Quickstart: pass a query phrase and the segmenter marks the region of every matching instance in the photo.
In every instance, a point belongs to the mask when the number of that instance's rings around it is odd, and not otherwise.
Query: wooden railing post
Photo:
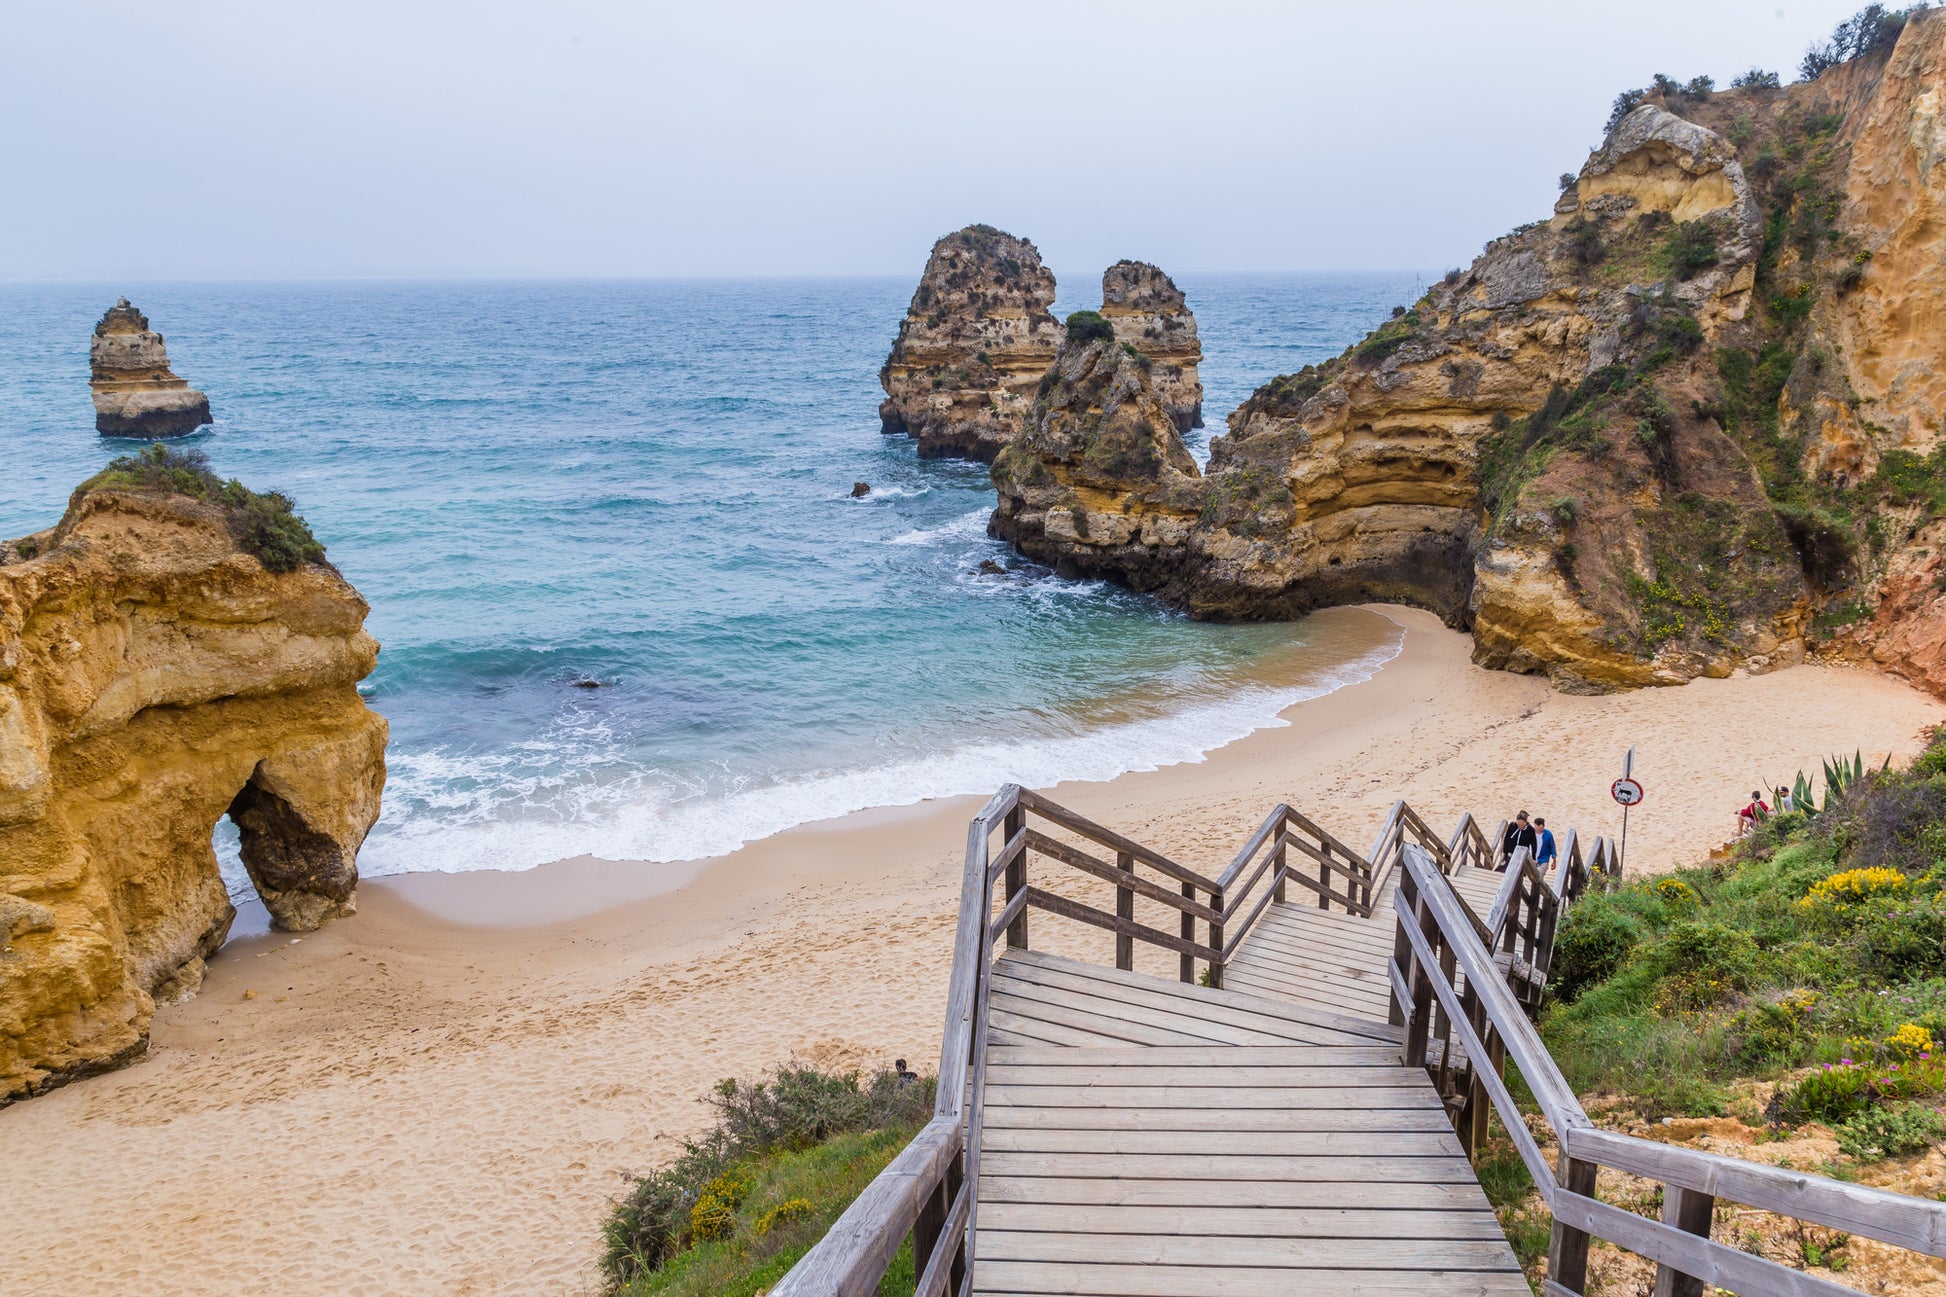
[[[1325,890],[1320,890],[1317,900],[1318,908],[1327,912],[1330,908],[1328,890],[1331,885],[1333,854],[1329,843],[1323,843],[1321,853],[1322,859],[1318,861],[1319,880]]]
[[[1582,1294],[1586,1292],[1587,1264],[1591,1236],[1583,1230],[1563,1225],[1557,1217],[1553,1225],[1548,1258],[1548,1279],[1569,1293]],[[1596,1194],[1597,1163],[1571,1158],[1563,1151],[1557,1165],[1557,1182],[1561,1190],[1590,1198]]]
[[[944,1179],[926,1197],[915,1220],[912,1237],[914,1274],[923,1274],[937,1249],[951,1201],[951,1196]]]
[[[1403,949],[1401,967],[1405,972],[1405,981],[1410,1003],[1404,1007],[1402,1025],[1406,1026],[1403,1060],[1407,1067],[1423,1068],[1426,1063],[1433,993],[1430,981],[1431,971],[1420,967],[1416,953],[1402,931],[1396,941]],[[1407,875],[1401,877],[1399,887],[1408,904],[1409,914],[1401,915],[1400,923],[1416,923],[1432,944],[1440,938],[1415,881]]]
[[[1179,956],[1179,981],[1192,985],[1195,981],[1194,956],[1185,952]],[[1180,917],[1180,935],[1185,942],[1193,943],[1195,938],[1195,917],[1185,910]],[[1195,889],[1192,883],[1183,882],[1180,889],[1183,899],[1194,901]]]
[[[1010,902],[1027,887],[1027,851],[1021,850],[1008,865],[1005,874],[1005,899]],[[1024,905],[1018,915],[1008,927],[1006,940],[1009,948],[1028,949],[1027,911]],[[1003,842],[1010,842],[1025,829],[1025,810],[1017,805],[1004,818]]]
[[[1288,820],[1279,825],[1275,840],[1277,844],[1272,855],[1272,873],[1274,881],[1273,898],[1275,903],[1285,903],[1287,899],[1287,886],[1285,876],[1287,868],[1287,848],[1284,840],[1288,830]]]
[[[1692,1234],[1707,1238],[1711,1234],[1715,1198],[1711,1195],[1669,1183],[1664,1189],[1663,1219],[1665,1224]],[[1702,1297],[1705,1285],[1700,1278],[1683,1274],[1664,1264],[1658,1264],[1652,1297]]]
[[[1225,924],[1212,919],[1208,925],[1210,947],[1219,953],[1224,949],[1225,937]],[[1224,962],[1218,958],[1209,964],[1209,985],[1213,988],[1223,988]],[[1224,913],[1225,895],[1221,888],[1210,893],[1210,907],[1217,915]]]
[[[1134,939],[1129,935],[1116,935],[1116,969],[1123,971],[1132,971]],[[1126,887],[1117,887],[1117,917],[1132,921],[1134,917],[1134,891]],[[1135,868],[1134,856],[1126,852],[1119,852],[1117,859],[1118,867],[1125,873],[1133,875]]]

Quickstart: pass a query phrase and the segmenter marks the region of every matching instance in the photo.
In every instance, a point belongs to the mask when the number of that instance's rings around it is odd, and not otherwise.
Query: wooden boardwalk
[[[1286,996],[1187,985],[1025,950],[1008,950],[993,966],[972,1290],[986,1294],[1085,1294],[1142,1297],[1255,1297],[1260,1294],[1524,1297],[1529,1291],[1427,1073],[1401,1064],[1400,1032],[1364,997],[1323,1002],[1344,985],[1339,964],[1383,974],[1390,924],[1278,904],[1265,917],[1285,933],[1348,934],[1343,945],[1284,943],[1250,959],[1256,991],[1272,984],[1286,957],[1310,961],[1325,996]]]
[[[1396,923],[1393,905],[1396,877],[1385,882],[1371,918],[1358,917],[1341,909],[1325,910],[1301,901],[1271,905],[1253,928],[1225,972],[1226,987],[1384,1020],[1388,1017],[1391,995],[1386,969],[1393,947]],[[1486,917],[1504,874],[1463,865],[1450,875],[1454,887],[1478,916]]]
[[[1534,1028],[1560,917],[1581,895],[1620,873],[1612,842],[1566,833],[1551,881],[1519,850],[1502,873],[1487,872],[1494,840],[1468,815],[1446,838],[1399,800],[1364,855],[1286,804],[1276,805],[1220,876],[1204,875],[1022,787],[1007,785],[970,822],[934,1116],[772,1290],[773,1297],[871,1297],[909,1242],[917,1297],[1452,1297],[1523,1297],[1530,1291],[1471,1167],[1494,1113],[1552,1216],[1544,1286],[1548,1297],[1580,1297],[1589,1291],[1588,1250],[1597,1238],[1654,1263],[1656,1293],[1698,1297],[1707,1289],[1804,1297],[1858,1297],[1858,1291],[1823,1275],[1773,1262],[1710,1237],[1723,1200],[1937,1258],[1946,1258],[1946,1204],[1602,1130],[1589,1119]],[[1114,969],[1033,950],[1028,912],[1115,933]],[[1604,1165],[1659,1183],[1662,1220],[1599,1199],[1597,1174]],[[1132,972],[1135,942],[1178,957],[1175,982]],[[1111,883],[1114,909],[1044,883]],[[1504,1071],[1516,1066],[1532,1107],[1517,1102]],[[1557,1145],[1545,1153],[1536,1117]]]

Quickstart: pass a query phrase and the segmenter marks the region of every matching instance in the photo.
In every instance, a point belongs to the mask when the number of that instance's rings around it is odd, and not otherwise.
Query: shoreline
[[[35,1294],[124,1285],[158,1293],[271,1290],[378,1294],[593,1293],[600,1225],[627,1172],[659,1165],[707,1121],[698,1099],[716,1080],[795,1058],[830,1066],[874,1066],[901,1054],[929,1069],[937,1052],[966,825],[986,793],[802,824],[711,861],[647,867],[578,858],[515,873],[396,875],[363,883],[358,914],[309,935],[238,937],[217,954],[198,997],[158,1012],[148,1060],[0,1110],[0,1175],[30,1186],[0,1242],[0,1272]],[[1699,859],[1728,837],[1753,779],[1782,782],[1834,751],[1907,754],[1946,706],[1879,672],[1821,665],[1604,697],[1557,695],[1544,680],[1473,668],[1468,641],[1424,613],[1382,609],[1407,629],[1402,652],[1370,678],[1285,710],[1282,726],[1259,729],[1189,764],[1041,788],[1057,801],[1199,869],[1220,869],[1273,803],[1286,801],[1361,848],[1399,795],[1445,831],[1463,809],[1493,819],[1520,806],[1587,834],[1613,832],[1607,788],[1631,742],[1648,796],[1631,818],[1630,873]],[[1047,920],[1035,943],[1102,942]]]

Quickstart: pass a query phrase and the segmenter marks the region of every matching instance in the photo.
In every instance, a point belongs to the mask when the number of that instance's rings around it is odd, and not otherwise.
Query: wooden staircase
[[[1363,855],[1288,806],[1275,807],[1220,876],[1208,877],[1021,788],[1008,786],[970,824],[934,1118],[772,1291],[772,1297],[871,1297],[909,1238],[921,1296],[1265,1297],[1521,1297],[1530,1291],[1471,1168],[1494,1111],[1553,1217],[1544,1297],[1586,1293],[1588,1248],[1597,1237],[1655,1261],[1658,1297],[1700,1297],[1705,1288],[1808,1297],[1857,1297],[1844,1285],[1711,1240],[1717,1198],[1946,1258],[1946,1205],[1599,1130],[1587,1117],[1534,1030],[1561,913],[1614,868],[1611,844],[1565,835],[1557,868],[1543,873],[1524,851],[1502,863],[1470,815],[1444,840],[1400,801]],[[1112,967],[1032,948],[1029,911],[1114,934]],[[1661,1221],[1598,1200],[1598,1167],[1610,1166],[1663,1184]],[[1176,981],[1134,970],[1137,945],[1175,957]],[[1515,1063],[1534,1104],[1519,1108],[1502,1073]],[[1561,1151],[1547,1158],[1529,1124],[1539,1119]]]
[[[972,1292],[989,1294],[1152,1294],[1161,1297],[1254,1297],[1258,1294],[1461,1294],[1524,1297],[1529,1291],[1426,1071],[1401,1065],[1400,1030],[1377,1015],[1358,1016],[1291,999],[1193,986],[1026,950],[1008,950],[995,964],[986,1064]]]

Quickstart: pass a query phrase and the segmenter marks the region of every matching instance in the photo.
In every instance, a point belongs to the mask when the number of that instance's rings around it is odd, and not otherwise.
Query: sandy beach
[[[147,1062],[0,1111],[0,1179],[12,1187],[0,1247],[0,1288],[23,1297],[90,1292],[352,1294],[594,1293],[598,1230],[624,1173],[656,1165],[705,1120],[697,1096],[714,1080],[791,1058],[866,1065],[902,1054],[929,1069],[935,1061],[965,822],[981,797],[857,815],[789,831],[712,862],[679,866],[575,860],[518,874],[420,875],[364,883],[358,915],[300,940],[274,934],[231,942],[195,999],[159,1012]],[[1088,816],[1216,873],[1273,802],[1287,800],[1354,845],[1367,842],[1392,799],[1403,796],[1442,830],[1468,809],[1490,823],[1520,806],[1590,835],[1620,828],[1608,789],[1630,744],[1648,796],[1630,819],[1629,868],[1651,872],[1693,861],[1724,842],[1752,786],[1782,783],[1836,751],[1905,757],[1946,706],[1883,674],[1826,665],[1602,698],[1558,695],[1541,679],[1481,671],[1468,663],[1470,641],[1419,612],[1339,610],[1331,617],[1389,617],[1408,627],[1403,652],[1372,679],[1288,710],[1284,726],[1260,731],[1195,764],[1044,790]]]

